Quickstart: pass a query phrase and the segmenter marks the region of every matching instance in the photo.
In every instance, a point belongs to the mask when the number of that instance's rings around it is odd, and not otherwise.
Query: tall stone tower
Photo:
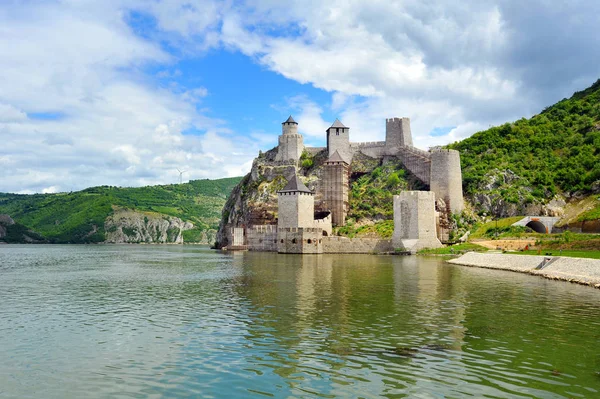
[[[460,213],[464,208],[464,204],[462,186],[462,177],[459,151],[443,149],[432,151],[431,155],[430,190],[434,192],[437,198],[442,198],[452,213]]]
[[[302,135],[298,133],[298,123],[290,116],[286,121],[282,123],[282,133],[279,137],[278,152],[276,156],[276,161],[299,160],[304,148]]]
[[[283,189],[278,192],[278,229],[287,228],[312,228],[314,225],[314,193],[307,188],[300,180],[296,174],[294,174]]]
[[[399,196],[394,196],[393,200],[394,218],[394,229],[392,241],[393,247],[413,253],[424,248],[438,248],[443,246],[437,237],[436,227],[435,194],[430,191],[402,191]]]
[[[344,125],[337,119],[336,119],[332,126],[326,130],[328,154],[330,158],[337,151],[342,158],[348,163],[350,163],[352,159],[352,153],[350,148],[349,133],[349,128]]]
[[[337,149],[333,154],[324,164],[323,189],[323,196],[324,206],[332,212],[332,222],[334,226],[344,226],[348,208],[348,178],[349,164],[340,155]]]
[[[386,148],[394,148],[402,146],[413,146],[410,124],[410,119],[406,117],[400,118],[395,117],[386,119]]]

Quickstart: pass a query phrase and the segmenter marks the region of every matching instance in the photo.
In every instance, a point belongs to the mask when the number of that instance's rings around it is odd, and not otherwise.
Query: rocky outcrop
[[[113,214],[106,219],[104,226],[106,241],[108,243],[172,243],[183,244],[183,231],[192,229],[193,225],[176,217],[168,216],[147,212],[141,212],[123,209],[117,209]]]
[[[529,185],[527,180],[519,176],[509,169],[503,170],[494,169],[487,174],[477,188],[477,192],[467,196],[470,203],[478,210],[498,218],[526,215],[560,217],[563,215],[566,204],[565,198],[560,195],[553,195],[549,191],[544,194],[550,199],[547,203],[543,203],[536,199],[531,194],[533,190]]]
[[[15,223],[13,219],[8,215],[4,214],[0,214],[0,239],[3,239],[5,236],[6,238],[8,226],[14,225]]]

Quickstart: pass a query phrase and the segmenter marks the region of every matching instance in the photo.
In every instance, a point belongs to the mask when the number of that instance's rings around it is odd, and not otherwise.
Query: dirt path
[[[496,249],[517,250],[524,249],[525,246],[532,247],[535,245],[535,239],[525,239],[521,240],[494,240],[484,241],[486,240],[478,241],[472,241],[472,243],[483,246],[489,249]]]

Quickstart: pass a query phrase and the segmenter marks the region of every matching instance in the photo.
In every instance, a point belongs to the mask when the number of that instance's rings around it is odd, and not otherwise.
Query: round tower
[[[298,134],[298,123],[293,119],[291,115],[290,115],[288,119],[284,122],[282,124],[282,135],[294,134]]]
[[[462,176],[459,151],[442,149],[433,151],[431,153],[430,190],[434,192],[437,198],[442,198],[449,208],[452,213],[460,213],[464,208],[464,204],[462,186]]]
[[[286,161],[291,160],[298,161],[304,149],[303,140],[302,135],[298,133],[298,123],[290,116],[286,121],[282,123],[282,133],[279,137],[278,151],[276,157],[276,161]]]

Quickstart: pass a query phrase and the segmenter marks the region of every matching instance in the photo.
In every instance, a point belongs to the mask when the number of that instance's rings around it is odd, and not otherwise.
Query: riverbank
[[[564,257],[542,256],[526,256],[510,254],[494,253],[482,253],[470,252],[455,259],[449,260],[448,263],[467,266],[513,271],[541,276],[550,279],[567,281],[600,288],[600,260],[592,259]]]

